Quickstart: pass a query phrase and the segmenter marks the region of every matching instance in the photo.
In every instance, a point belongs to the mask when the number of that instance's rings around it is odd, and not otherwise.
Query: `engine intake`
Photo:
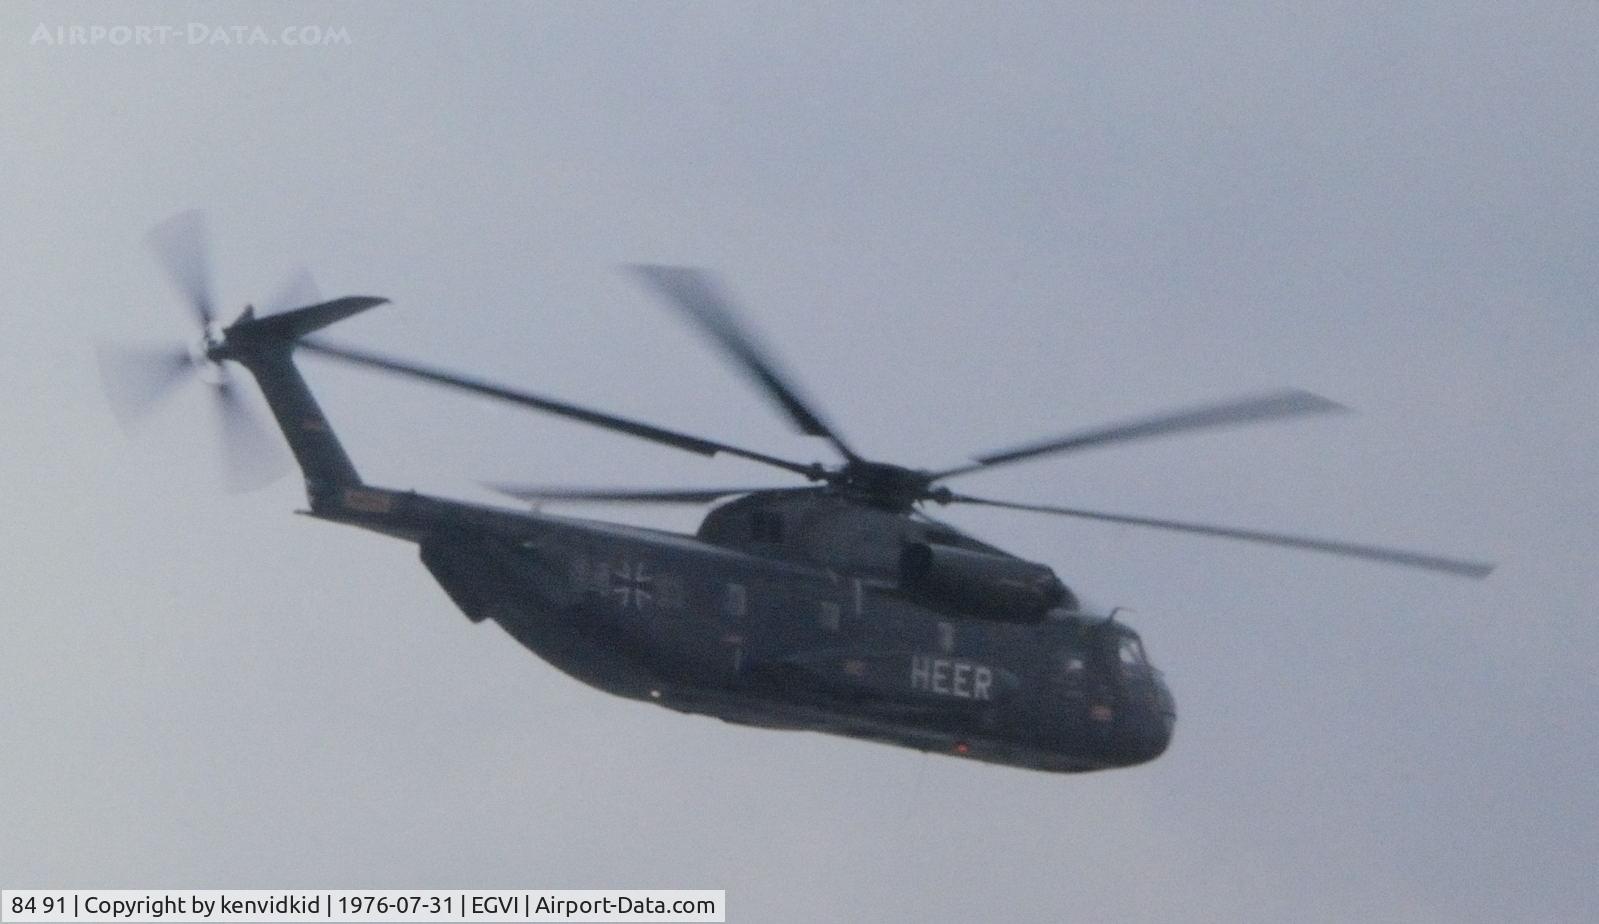
[[[1019,559],[928,543],[913,543],[905,546],[900,555],[900,587],[928,602],[953,608],[966,615],[989,620],[1030,623],[1041,621],[1048,610],[1070,599],[1069,591],[1048,567]]]

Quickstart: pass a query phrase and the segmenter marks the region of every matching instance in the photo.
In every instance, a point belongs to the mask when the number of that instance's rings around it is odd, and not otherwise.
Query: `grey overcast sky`
[[[0,5],[0,388],[0,652],[0,884],[10,887],[725,887],[732,920],[1587,921],[1598,919],[1599,414],[1599,8],[1590,3],[1026,4],[111,5]],[[142,245],[151,225],[187,207],[210,214],[219,290],[229,315],[305,264],[327,292],[394,299],[332,335],[784,455],[826,458],[617,267],[642,260],[714,267],[846,435],[871,455],[920,466],[1140,412],[1289,384],[1331,396],[1359,414],[1133,445],[971,477],[962,487],[994,496],[1361,539],[1499,560],[1485,583],[1248,546],[994,511],[949,511],[962,527],[1051,566],[1090,600],[1127,606],[1179,699],[1175,745],[1146,768],[1055,777],[811,735],[744,730],[605,697],[560,675],[492,628],[465,621],[401,543],[296,517],[297,479],[229,497],[210,478],[214,435],[201,388],[182,394],[132,443],[114,425],[95,373],[93,342],[187,337],[186,315]],[[486,500],[476,480],[629,485],[737,483],[771,476],[735,459],[709,461],[306,359],[307,374],[364,475],[381,484]],[[190,44],[218,27],[343,29],[349,42],[317,46]],[[172,26],[166,44],[59,44],[39,26]],[[695,512],[637,510],[634,522],[691,530]]]

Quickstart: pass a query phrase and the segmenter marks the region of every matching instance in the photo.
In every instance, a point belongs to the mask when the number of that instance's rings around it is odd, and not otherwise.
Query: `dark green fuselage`
[[[1173,701],[1131,629],[1109,620],[1059,609],[1031,622],[1010,622],[945,611],[898,588],[887,557],[854,566],[806,558],[807,545],[840,541],[830,532],[848,528],[866,549],[895,550],[912,541],[973,541],[920,518],[862,508],[840,497],[755,495],[714,510],[695,537],[609,523],[511,511],[362,486],[344,488],[315,507],[314,515],[415,541],[430,571],[471,620],[496,622],[522,644],[569,675],[607,692],[746,725],[819,731],[1044,770],[1070,772],[1133,765],[1158,757],[1169,743],[1174,717]],[[771,532],[771,523],[794,524],[791,545]],[[762,542],[739,529],[753,522],[768,533]]]

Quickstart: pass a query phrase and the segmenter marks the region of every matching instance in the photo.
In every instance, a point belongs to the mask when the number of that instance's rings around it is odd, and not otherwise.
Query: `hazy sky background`
[[[1599,702],[1595,559],[1599,552],[1599,7],[1452,2],[1391,5],[1047,5],[86,6],[0,6],[0,332],[0,528],[5,666],[0,671],[0,884],[10,887],[727,888],[730,920],[1593,920],[1599,917]],[[129,444],[111,418],[95,372],[92,342],[189,337],[187,316],[142,245],[150,225],[192,206],[208,210],[227,316],[308,264],[327,294],[384,294],[395,301],[329,334],[790,457],[828,458],[616,267],[641,260],[714,267],[842,432],[872,456],[924,467],[1103,420],[1284,385],[1316,390],[1361,413],[1103,450],[962,479],[971,493],[1361,539],[1500,561],[1485,583],[1269,549],[997,511],[947,510],[947,519],[1055,569],[1090,600],[1128,606],[1180,704],[1173,749],[1148,767],[1068,778],[811,735],[747,730],[606,697],[558,674],[493,628],[464,620],[402,543],[290,515],[304,500],[295,477],[243,497],[215,491],[210,411],[195,385]],[[477,479],[613,485],[788,483],[746,462],[697,457],[305,359],[309,379],[365,477],[384,485],[483,499]],[[36,26],[189,24],[344,27],[348,46],[38,46]],[[696,512],[635,510],[633,521],[691,530]]]

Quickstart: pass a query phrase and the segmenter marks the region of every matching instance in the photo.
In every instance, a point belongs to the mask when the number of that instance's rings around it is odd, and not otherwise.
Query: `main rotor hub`
[[[833,483],[843,491],[873,504],[894,509],[909,509],[918,501],[929,497],[930,472],[890,464],[857,459],[850,462],[836,472]]]

